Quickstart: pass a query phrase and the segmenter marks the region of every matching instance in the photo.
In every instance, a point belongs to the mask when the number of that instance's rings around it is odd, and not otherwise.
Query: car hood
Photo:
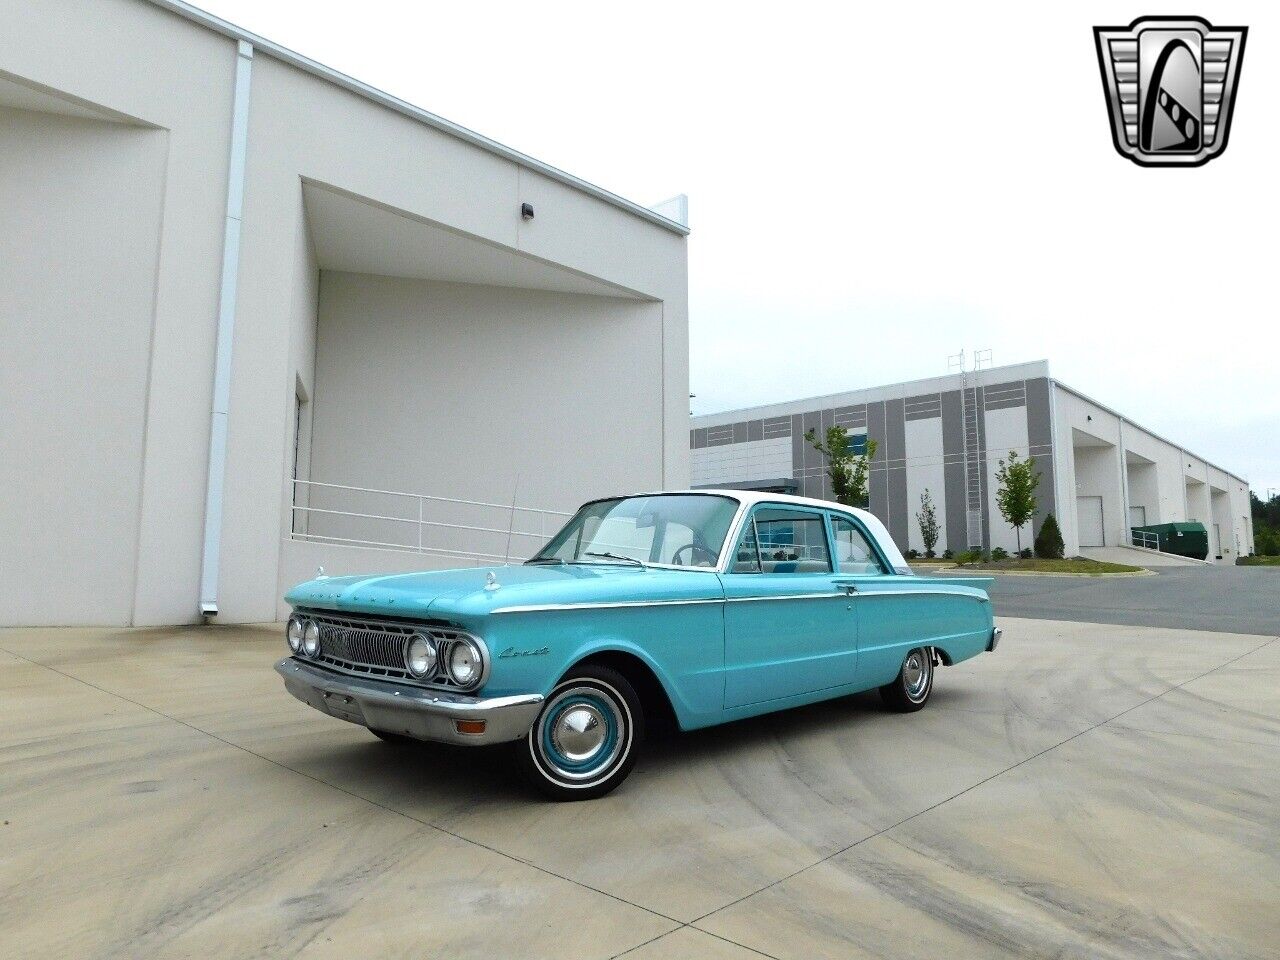
[[[724,596],[718,577],[711,571],[648,569],[620,564],[588,564],[496,566],[385,575],[327,577],[305,582],[288,591],[284,599],[293,606],[410,617],[474,616],[521,607],[576,603],[606,603],[679,599],[718,599]]]

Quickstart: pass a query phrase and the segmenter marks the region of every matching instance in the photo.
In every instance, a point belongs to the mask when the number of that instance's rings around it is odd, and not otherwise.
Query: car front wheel
[[[546,795],[559,800],[585,800],[603,796],[618,786],[631,772],[644,732],[644,719],[639,699],[632,685],[620,673],[605,667],[589,665],[573,669],[552,691],[528,734],[518,745],[517,756],[527,778]]]
[[[928,700],[932,690],[934,670],[932,652],[929,648],[921,647],[908,652],[894,681],[880,688],[881,697],[889,708],[898,712],[911,712],[921,709]]]

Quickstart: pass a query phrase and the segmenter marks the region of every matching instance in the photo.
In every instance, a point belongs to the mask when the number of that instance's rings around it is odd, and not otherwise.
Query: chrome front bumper
[[[1000,642],[1003,632],[1001,628],[995,627],[992,630],[991,635],[987,649],[988,652],[994,652]]]
[[[500,743],[519,739],[527,733],[542,706],[543,695],[531,694],[486,698],[426,689],[393,682],[343,676],[288,656],[274,666],[289,692],[299,700],[328,715],[384,732],[405,735],[418,739],[469,745]],[[459,733],[457,721],[484,721],[484,731],[480,733]]]

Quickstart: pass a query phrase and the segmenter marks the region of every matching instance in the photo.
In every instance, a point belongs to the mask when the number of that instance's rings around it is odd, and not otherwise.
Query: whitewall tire
[[[881,697],[889,708],[898,712],[913,712],[922,708],[928,700],[932,691],[934,675],[934,664],[933,651],[926,646],[910,650],[905,657],[899,672],[894,681],[880,688]]]
[[[618,786],[631,772],[644,732],[644,720],[639,698],[628,680],[615,670],[600,666],[589,665],[572,669],[550,693],[528,734],[517,745],[517,758],[528,780],[542,792],[557,800],[583,800],[603,796]]]

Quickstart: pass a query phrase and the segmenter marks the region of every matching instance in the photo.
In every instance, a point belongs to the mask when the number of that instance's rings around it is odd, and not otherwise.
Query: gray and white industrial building
[[[1209,531],[1210,559],[1228,563],[1254,550],[1248,482],[1050,376],[1047,360],[985,369],[825,396],[696,416],[690,436],[692,481],[695,486],[729,486],[831,498],[824,456],[803,439],[806,431],[841,427],[854,438],[873,438],[879,446],[869,468],[870,506],[903,550],[924,550],[917,515],[923,491],[930,491],[942,530],[936,550],[1016,548],[1016,533],[1001,517],[995,503],[997,462],[1015,450],[1020,457],[1033,457],[1040,476],[1038,508],[1030,529],[1023,528],[1023,545],[1028,547],[1047,513],[1056,515],[1069,555],[1132,546],[1131,527],[1178,521],[1201,521]]]

